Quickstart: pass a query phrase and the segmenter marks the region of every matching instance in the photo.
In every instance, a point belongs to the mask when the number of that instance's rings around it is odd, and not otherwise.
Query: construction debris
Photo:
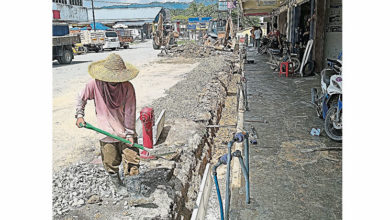
[[[230,51],[223,51],[218,47],[215,48],[197,45],[197,44],[192,42],[188,42],[188,43],[183,44],[176,47],[173,47],[168,50],[165,50],[165,54],[163,53],[159,54],[159,56],[179,57],[188,58],[201,58],[219,55],[227,53],[230,53]],[[218,51],[218,49],[220,50],[222,51]]]
[[[80,207],[84,205],[86,200],[90,203],[94,203],[102,198],[114,197],[115,199],[119,199],[115,192],[114,186],[111,183],[108,174],[106,174],[103,167],[85,163],[81,163],[68,167],[53,175],[53,198],[52,196],[53,204],[53,215],[60,215],[67,212],[71,209]],[[99,199],[96,199],[96,195]]]

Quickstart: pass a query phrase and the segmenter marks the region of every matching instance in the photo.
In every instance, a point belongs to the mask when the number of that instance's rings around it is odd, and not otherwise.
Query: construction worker
[[[115,135],[127,139],[133,144],[136,140],[135,124],[136,102],[134,87],[129,81],[137,76],[139,71],[132,65],[124,62],[119,55],[112,53],[104,60],[95,62],[89,65],[88,70],[89,74],[93,79],[88,82],[85,87],[79,94],[77,99],[76,114],[76,125],[80,128],[80,123],[85,124],[84,117],[84,110],[88,100],[94,100],[97,120],[99,127],[104,130]],[[104,168],[109,174],[113,183],[116,186],[118,195],[127,195],[127,191],[119,174],[119,167],[122,161],[124,170],[124,176],[131,176],[139,174],[139,166],[140,158],[138,149],[129,144],[125,144],[107,136],[100,140],[101,150],[101,156]]]

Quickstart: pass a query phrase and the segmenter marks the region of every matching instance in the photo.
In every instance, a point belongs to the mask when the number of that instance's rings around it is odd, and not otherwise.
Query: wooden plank
[[[202,181],[199,190],[198,196],[196,202],[195,207],[192,213],[191,220],[202,220],[205,218],[209,199],[210,194],[212,186],[212,182],[210,165],[211,164],[207,163],[202,179]]]

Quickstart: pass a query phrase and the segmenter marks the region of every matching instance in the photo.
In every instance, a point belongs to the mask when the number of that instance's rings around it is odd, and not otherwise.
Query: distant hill
[[[152,3],[145,4],[141,4],[133,3],[135,4],[117,5],[111,5],[100,7],[103,8],[135,8],[154,7],[161,7],[169,9],[186,9],[189,7],[190,3],[182,2],[150,2]],[[217,0],[193,0],[197,3],[202,3],[207,6],[207,5],[214,4],[215,4],[219,1]]]

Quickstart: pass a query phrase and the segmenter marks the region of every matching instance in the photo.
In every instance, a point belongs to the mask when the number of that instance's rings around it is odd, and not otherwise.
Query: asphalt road
[[[75,107],[77,95],[91,78],[87,70],[90,63],[104,59],[111,53],[116,53],[120,55],[125,62],[129,62],[136,66],[140,71],[138,77],[131,81],[135,88],[137,101],[137,111],[150,103],[154,100],[164,95],[165,90],[169,88],[182,79],[183,75],[193,69],[198,64],[191,62],[175,62],[163,63],[164,59],[157,56],[160,51],[152,49],[152,43],[150,40],[145,42],[133,45],[128,49],[123,49],[115,51],[106,51],[98,53],[89,53],[82,55],[77,55],[71,64],[65,65],[60,64],[56,61],[53,61],[53,163],[53,169],[56,170],[61,167],[80,161],[87,161],[93,159],[98,153],[100,148],[97,134],[85,129],[80,129],[75,126]],[[92,124],[97,124],[95,115],[93,102],[88,102],[85,112],[85,120]]]

